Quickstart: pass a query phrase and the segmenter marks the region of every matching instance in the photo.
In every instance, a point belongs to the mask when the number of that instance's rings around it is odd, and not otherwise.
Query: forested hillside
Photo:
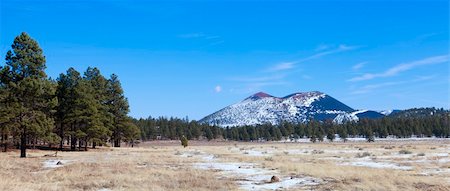
[[[46,64],[46,59],[37,42],[24,32],[15,38],[10,50],[6,54],[4,65],[0,67],[0,133],[1,142],[4,152],[10,145],[20,148],[22,157],[26,157],[26,148],[31,147],[53,147],[58,146],[61,150],[70,145],[70,150],[87,150],[88,146],[104,145],[109,141],[118,148],[123,141],[132,141],[139,136],[139,130],[128,116],[129,106],[117,75],[113,74],[108,79],[103,76],[98,68],[87,68],[83,75],[73,68],[69,68],[66,73],[62,73],[56,80],[51,79],[45,74]]]
[[[285,122],[275,126],[270,124],[222,128],[205,124],[200,124],[195,121],[191,121],[174,118],[152,118],[135,120],[136,125],[141,129],[141,140],[170,139],[178,139],[184,135],[189,139],[197,139],[206,138],[209,140],[215,138],[221,138],[229,140],[244,141],[262,141],[260,140],[273,141],[280,140],[284,138],[290,139],[309,138],[312,142],[321,141],[325,139],[334,140],[338,134],[344,140],[350,137],[363,137],[370,141],[374,141],[374,137],[384,138],[390,136],[399,138],[420,137],[434,137],[450,138],[450,112],[442,109],[428,108],[419,108],[402,111],[393,116],[385,117],[378,119],[362,119],[357,122],[350,122],[342,124],[338,124],[334,123],[330,120],[323,122],[313,120],[307,123],[297,123],[297,124]]]

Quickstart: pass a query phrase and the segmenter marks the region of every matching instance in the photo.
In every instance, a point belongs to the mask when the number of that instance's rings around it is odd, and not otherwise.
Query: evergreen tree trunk
[[[85,140],[84,151],[87,151],[88,144],[87,137]]]
[[[114,147],[120,147],[120,139],[116,138],[115,140],[114,138]]]
[[[60,133],[59,131],[60,135],[59,135],[61,139],[60,144],[60,150],[62,151],[63,150],[64,140],[64,134],[63,125],[65,124],[61,123],[60,124]]]
[[[6,134],[2,134],[2,143],[4,147],[3,150],[3,152],[7,152],[8,142],[8,135]]]
[[[21,140],[20,149],[21,151],[20,158],[25,158],[26,156],[26,141],[27,143],[26,134],[26,127],[22,126],[23,131],[21,135]]]
[[[33,143],[32,149],[36,149],[36,144],[37,140],[35,136],[33,137],[32,138],[32,145]]]
[[[76,141],[77,141],[75,137],[72,135],[71,136],[71,151],[75,151],[76,147]]]
[[[75,151],[76,147],[76,139],[74,135],[71,135],[71,142],[70,140],[71,147],[71,151]],[[74,124],[72,124],[71,127],[72,133],[74,132],[75,128],[74,129]]]
[[[95,149],[96,147],[96,142],[93,142],[92,145],[92,149]]]

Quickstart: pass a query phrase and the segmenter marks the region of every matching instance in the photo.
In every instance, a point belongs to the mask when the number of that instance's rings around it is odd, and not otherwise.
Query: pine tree
[[[75,119],[74,117],[70,118],[69,116],[73,109],[73,106],[76,96],[75,88],[81,79],[80,73],[73,68],[69,68],[65,74],[61,74],[57,80],[57,85],[56,94],[58,101],[57,110],[55,115],[57,132],[60,137],[60,148],[62,151],[63,147],[64,138],[70,135],[73,130],[68,127],[74,128]]]
[[[81,79],[75,88],[75,92],[76,98],[73,105],[75,122],[79,128],[76,132],[76,137],[79,141],[79,143],[83,143],[84,147],[84,150],[87,150],[87,146],[88,142],[93,140],[98,142],[108,135],[108,129],[104,128],[103,124],[101,121],[101,114],[98,109],[101,105],[95,97],[95,91],[90,82],[85,79]]]
[[[125,97],[122,87],[117,75],[112,74],[108,82],[107,94],[108,96],[107,103],[109,111],[112,115],[112,124],[111,129],[112,133],[112,137],[111,137],[115,147],[120,147],[121,142],[124,137],[124,133],[127,127],[128,120],[127,115],[129,111],[129,106],[128,101]]]
[[[344,141],[345,142],[347,142],[348,134],[345,126],[344,125],[340,125],[340,127],[338,131],[338,132],[340,139]]]
[[[184,136],[182,136],[181,139],[181,144],[185,149],[188,145],[188,139]]]
[[[123,125],[123,137],[124,141],[128,143],[133,147],[134,147],[136,139],[138,139],[141,133],[139,128],[132,122],[132,118],[128,117],[127,117],[122,125]]]
[[[54,122],[51,116],[54,110],[53,109],[57,102],[55,95],[55,86],[47,77],[45,73],[45,58],[42,50],[36,41],[32,39],[27,33],[22,33],[15,38],[11,47],[13,51],[8,51],[6,57],[6,65],[0,68],[0,85],[4,90],[8,92],[7,96],[2,98],[8,103],[1,108],[1,113],[6,114],[1,121],[10,124],[10,127],[14,127],[14,133],[20,136],[20,148],[21,152],[20,157],[26,157],[27,140],[31,136],[48,136],[52,137],[52,129]]]
[[[329,128],[327,134],[327,138],[330,142],[334,142],[333,141],[336,137],[335,138],[335,133],[334,128]]]
[[[84,74],[84,79],[88,81],[93,88],[93,95],[96,101],[96,106],[98,113],[98,117],[101,124],[100,130],[98,128],[98,133],[95,138],[92,139],[92,145],[94,149],[97,143],[104,143],[109,135],[110,131],[113,127],[113,115],[110,113],[108,105],[108,80],[103,76],[98,68],[88,67]]]
[[[365,135],[367,142],[374,142],[375,140],[374,134],[373,133],[372,128],[368,127],[367,126]]]

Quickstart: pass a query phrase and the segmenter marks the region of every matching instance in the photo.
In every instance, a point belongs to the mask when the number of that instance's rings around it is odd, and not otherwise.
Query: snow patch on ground
[[[62,167],[68,164],[73,161],[67,160],[56,160],[51,159],[47,160],[41,163],[43,163],[43,168],[57,168]],[[62,163],[58,165],[58,162]]]
[[[345,165],[356,166],[373,168],[386,169],[406,170],[412,170],[413,168],[409,166],[400,166],[396,164],[383,162],[367,161],[354,161],[350,162],[347,162],[339,164],[341,165]]]
[[[193,164],[195,165],[193,166],[199,169],[210,170],[219,170],[224,177],[236,179],[241,189],[246,190],[269,190],[284,189],[296,187],[302,187],[318,185],[322,183],[321,179],[317,179],[312,177],[281,177],[277,171],[264,169],[253,163],[227,162],[221,162],[216,159],[213,155],[207,155],[202,157],[205,162]],[[273,175],[279,176],[281,182],[277,182],[271,183],[270,181]]]
[[[111,189],[107,188],[102,188],[98,190],[96,191],[113,191]]]
[[[388,142],[417,141],[437,141],[435,142],[444,141],[449,141],[450,139],[450,138],[446,138],[426,137],[422,138],[418,137],[402,138],[389,137],[385,138],[377,138],[376,136],[375,140],[376,142],[380,141],[381,142]],[[309,143],[311,143],[310,139],[308,138],[301,138],[297,139],[285,139],[277,142],[283,142],[281,143],[290,142]],[[367,139],[363,137],[355,137],[351,138],[347,138],[347,142],[367,142]],[[343,142],[342,138],[341,140],[338,134],[335,134],[336,138],[332,141],[335,142]],[[323,142],[330,142],[325,136]],[[450,149],[450,148],[446,148],[449,149]]]
[[[270,180],[271,176],[265,175],[259,177],[254,175],[253,180],[258,183],[249,183],[243,184],[241,185],[241,189],[246,190],[275,190],[286,189],[294,187],[298,185],[301,185],[301,187],[314,186],[320,184],[315,178],[309,177],[296,178],[290,177],[285,177],[281,178],[280,182],[270,183],[266,180]]]

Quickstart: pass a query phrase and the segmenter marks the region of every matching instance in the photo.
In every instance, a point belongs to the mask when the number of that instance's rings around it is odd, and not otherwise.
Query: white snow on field
[[[449,153],[431,153],[433,154],[429,154],[426,156],[430,156],[443,157],[449,157]]]
[[[450,162],[450,158],[441,158],[443,159],[439,159],[438,162],[441,163],[449,163]]]
[[[254,175],[259,175],[269,173],[270,171],[258,168],[254,168],[255,165],[251,163],[229,163],[211,162],[208,162],[204,163],[198,163],[194,165],[196,167],[200,169],[206,169],[204,170],[213,169],[220,170],[226,172],[228,172],[239,175],[249,175],[247,176]],[[267,180],[270,180],[270,176],[269,179]]]
[[[393,137],[381,138],[377,138],[376,136],[375,141],[378,142],[393,142],[412,141],[446,141],[450,140],[449,138],[444,138],[428,137],[420,138],[420,137],[400,138]],[[289,142],[310,143],[311,143],[310,139],[308,138],[300,138],[298,139],[284,139],[277,142],[284,142],[282,143]],[[367,142],[367,139],[363,137],[355,137],[351,138],[347,138],[347,142]],[[343,142],[343,140],[339,138],[339,134],[336,134],[336,139],[333,140],[333,142]],[[324,137],[324,142],[328,142],[330,141],[325,138],[327,137]]]
[[[253,177],[255,181],[260,183],[251,183],[247,182],[247,183],[241,185],[242,190],[275,190],[291,188],[296,186],[297,185],[301,185],[302,187],[313,186],[320,184],[316,179],[309,177],[295,178],[285,177],[280,180],[280,182],[270,183],[267,182],[267,180],[270,180],[271,176],[269,175],[262,175],[264,176],[256,177],[258,176]]]
[[[113,191],[111,189],[107,188],[103,188],[98,190],[96,191]]]
[[[47,160],[41,163],[43,163],[43,168],[56,168],[63,167],[65,165],[70,163],[72,161],[68,160]],[[63,164],[58,165],[58,162],[60,162]]]
[[[367,161],[353,161],[351,162],[347,162],[339,164],[341,165],[345,165],[356,166],[373,168],[388,169],[407,170],[412,170],[413,168],[409,166],[400,166],[396,164],[390,163],[381,162]]]
[[[252,163],[228,162],[223,162],[217,161],[213,155],[206,155],[201,158],[206,162],[198,163],[194,164],[194,167],[201,169],[208,170],[219,170],[223,176],[228,178],[231,177],[235,178],[241,189],[246,190],[268,190],[285,189],[295,187],[301,187],[312,186],[320,184],[321,180],[310,177],[283,177],[279,176],[280,182],[271,183],[270,180],[274,174],[275,175],[278,176],[279,172],[273,170],[269,170],[258,167],[256,164]]]
[[[390,154],[392,155],[378,156],[376,157],[379,159],[409,159],[415,156],[414,154]]]

